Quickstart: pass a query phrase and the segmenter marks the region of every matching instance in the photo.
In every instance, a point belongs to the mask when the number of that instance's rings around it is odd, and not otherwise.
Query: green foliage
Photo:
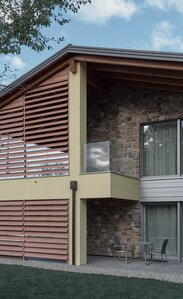
[[[90,4],[91,0],[0,0],[0,54],[6,54],[10,53],[15,54],[21,54],[21,46],[25,46],[30,48],[38,52],[48,49],[52,48],[51,42],[55,41],[59,44],[63,39],[63,37],[56,39],[53,37],[48,37],[42,33],[42,29],[50,26],[52,22],[56,22],[60,25],[63,25],[71,21],[67,16],[67,13],[77,13],[82,5],[85,5],[88,1]]]
[[[46,270],[27,267],[8,265],[0,265],[0,298],[7,299],[11,298],[22,299],[37,299],[41,298],[48,299],[56,299],[60,298],[69,299],[73,298],[76,299],[85,299],[89,298],[94,299],[156,299],[183,299],[183,284],[179,284],[167,282],[145,279],[131,278],[100,275],[86,274],[73,273],[58,271]]]

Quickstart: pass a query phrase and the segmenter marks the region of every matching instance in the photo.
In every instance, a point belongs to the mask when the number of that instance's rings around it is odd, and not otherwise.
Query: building
[[[80,265],[87,263],[87,254],[104,255],[111,255],[114,233],[124,241],[137,240],[161,241],[165,238],[169,238],[168,255],[181,261],[183,255],[183,158],[183,54],[85,47],[69,45],[10,85],[1,93],[0,112],[0,255],[27,258],[46,258],[66,261],[70,264]]]

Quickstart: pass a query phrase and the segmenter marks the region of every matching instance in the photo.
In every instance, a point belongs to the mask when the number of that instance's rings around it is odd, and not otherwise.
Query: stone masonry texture
[[[111,170],[131,177],[140,178],[140,139],[141,125],[159,121],[172,120],[183,117],[183,94],[174,92],[155,90],[145,88],[133,87],[129,87],[114,83],[105,93],[100,92],[94,89],[88,89],[88,130],[87,137],[89,142],[105,141],[109,140],[111,144]],[[140,212],[139,203],[131,202],[125,200],[107,199],[103,200],[92,200],[88,201],[88,254],[105,255],[112,255],[112,236],[118,235],[122,241],[131,240],[140,240]]]
[[[98,200],[88,200],[88,218],[88,254],[109,256],[113,255],[113,239],[114,235],[119,237],[120,241],[123,243],[131,241],[139,241],[140,233],[139,205],[139,203],[134,203],[134,202],[116,199],[100,199]]]

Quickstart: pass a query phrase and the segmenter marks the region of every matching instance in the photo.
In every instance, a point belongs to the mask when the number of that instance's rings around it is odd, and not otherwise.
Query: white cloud
[[[28,67],[28,64],[24,62],[21,58],[15,55],[13,56],[8,55],[4,57],[4,60],[8,62],[15,68],[19,70],[22,70]]]
[[[175,27],[170,23],[168,21],[164,21],[156,25],[152,31],[151,44],[151,49],[158,50],[164,50],[179,51],[183,51],[183,39],[180,35],[176,35],[175,31]]]
[[[146,0],[144,1],[145,5],[146,5],[160,9],[164,10],[173,9],[174,9],[180,13],[183,13],[183,1],[181,0]]]
[[[123,19],[130,20],[131,18],[138,10],[137,6],[133,0],[92,0],[92,2],[90,5],[89,3],[84,6],[82,6],[77,16],[79,19],[87,23],[90,23],[104,25],[110,18],[115,17],[121,18]]]

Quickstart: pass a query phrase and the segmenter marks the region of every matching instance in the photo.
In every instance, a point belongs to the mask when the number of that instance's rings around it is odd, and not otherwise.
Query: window
[[[162,244],[163,240],[167,238],[170,240],[168,242],[167,253],[170,256],[177,256],[177,210],[176,204],[167,204],[166,202],[166,205],[156,204],[150,205],[150,204],[146,206],[146,241],[154,242],[154,243],[158,244]]]
[[[178,121],[168,121],[170,122],[165,122],[154,124],[144,125],[142,128],[143,141],[142,158],[142,176],[156,176],[171,175],[175,175],[178,173],[177,166],[178,146],[177,148],[178,125]],[[183,122],[181,127],[183,128]],[[183,134],[183,129],[182,130],[182,136]]]

